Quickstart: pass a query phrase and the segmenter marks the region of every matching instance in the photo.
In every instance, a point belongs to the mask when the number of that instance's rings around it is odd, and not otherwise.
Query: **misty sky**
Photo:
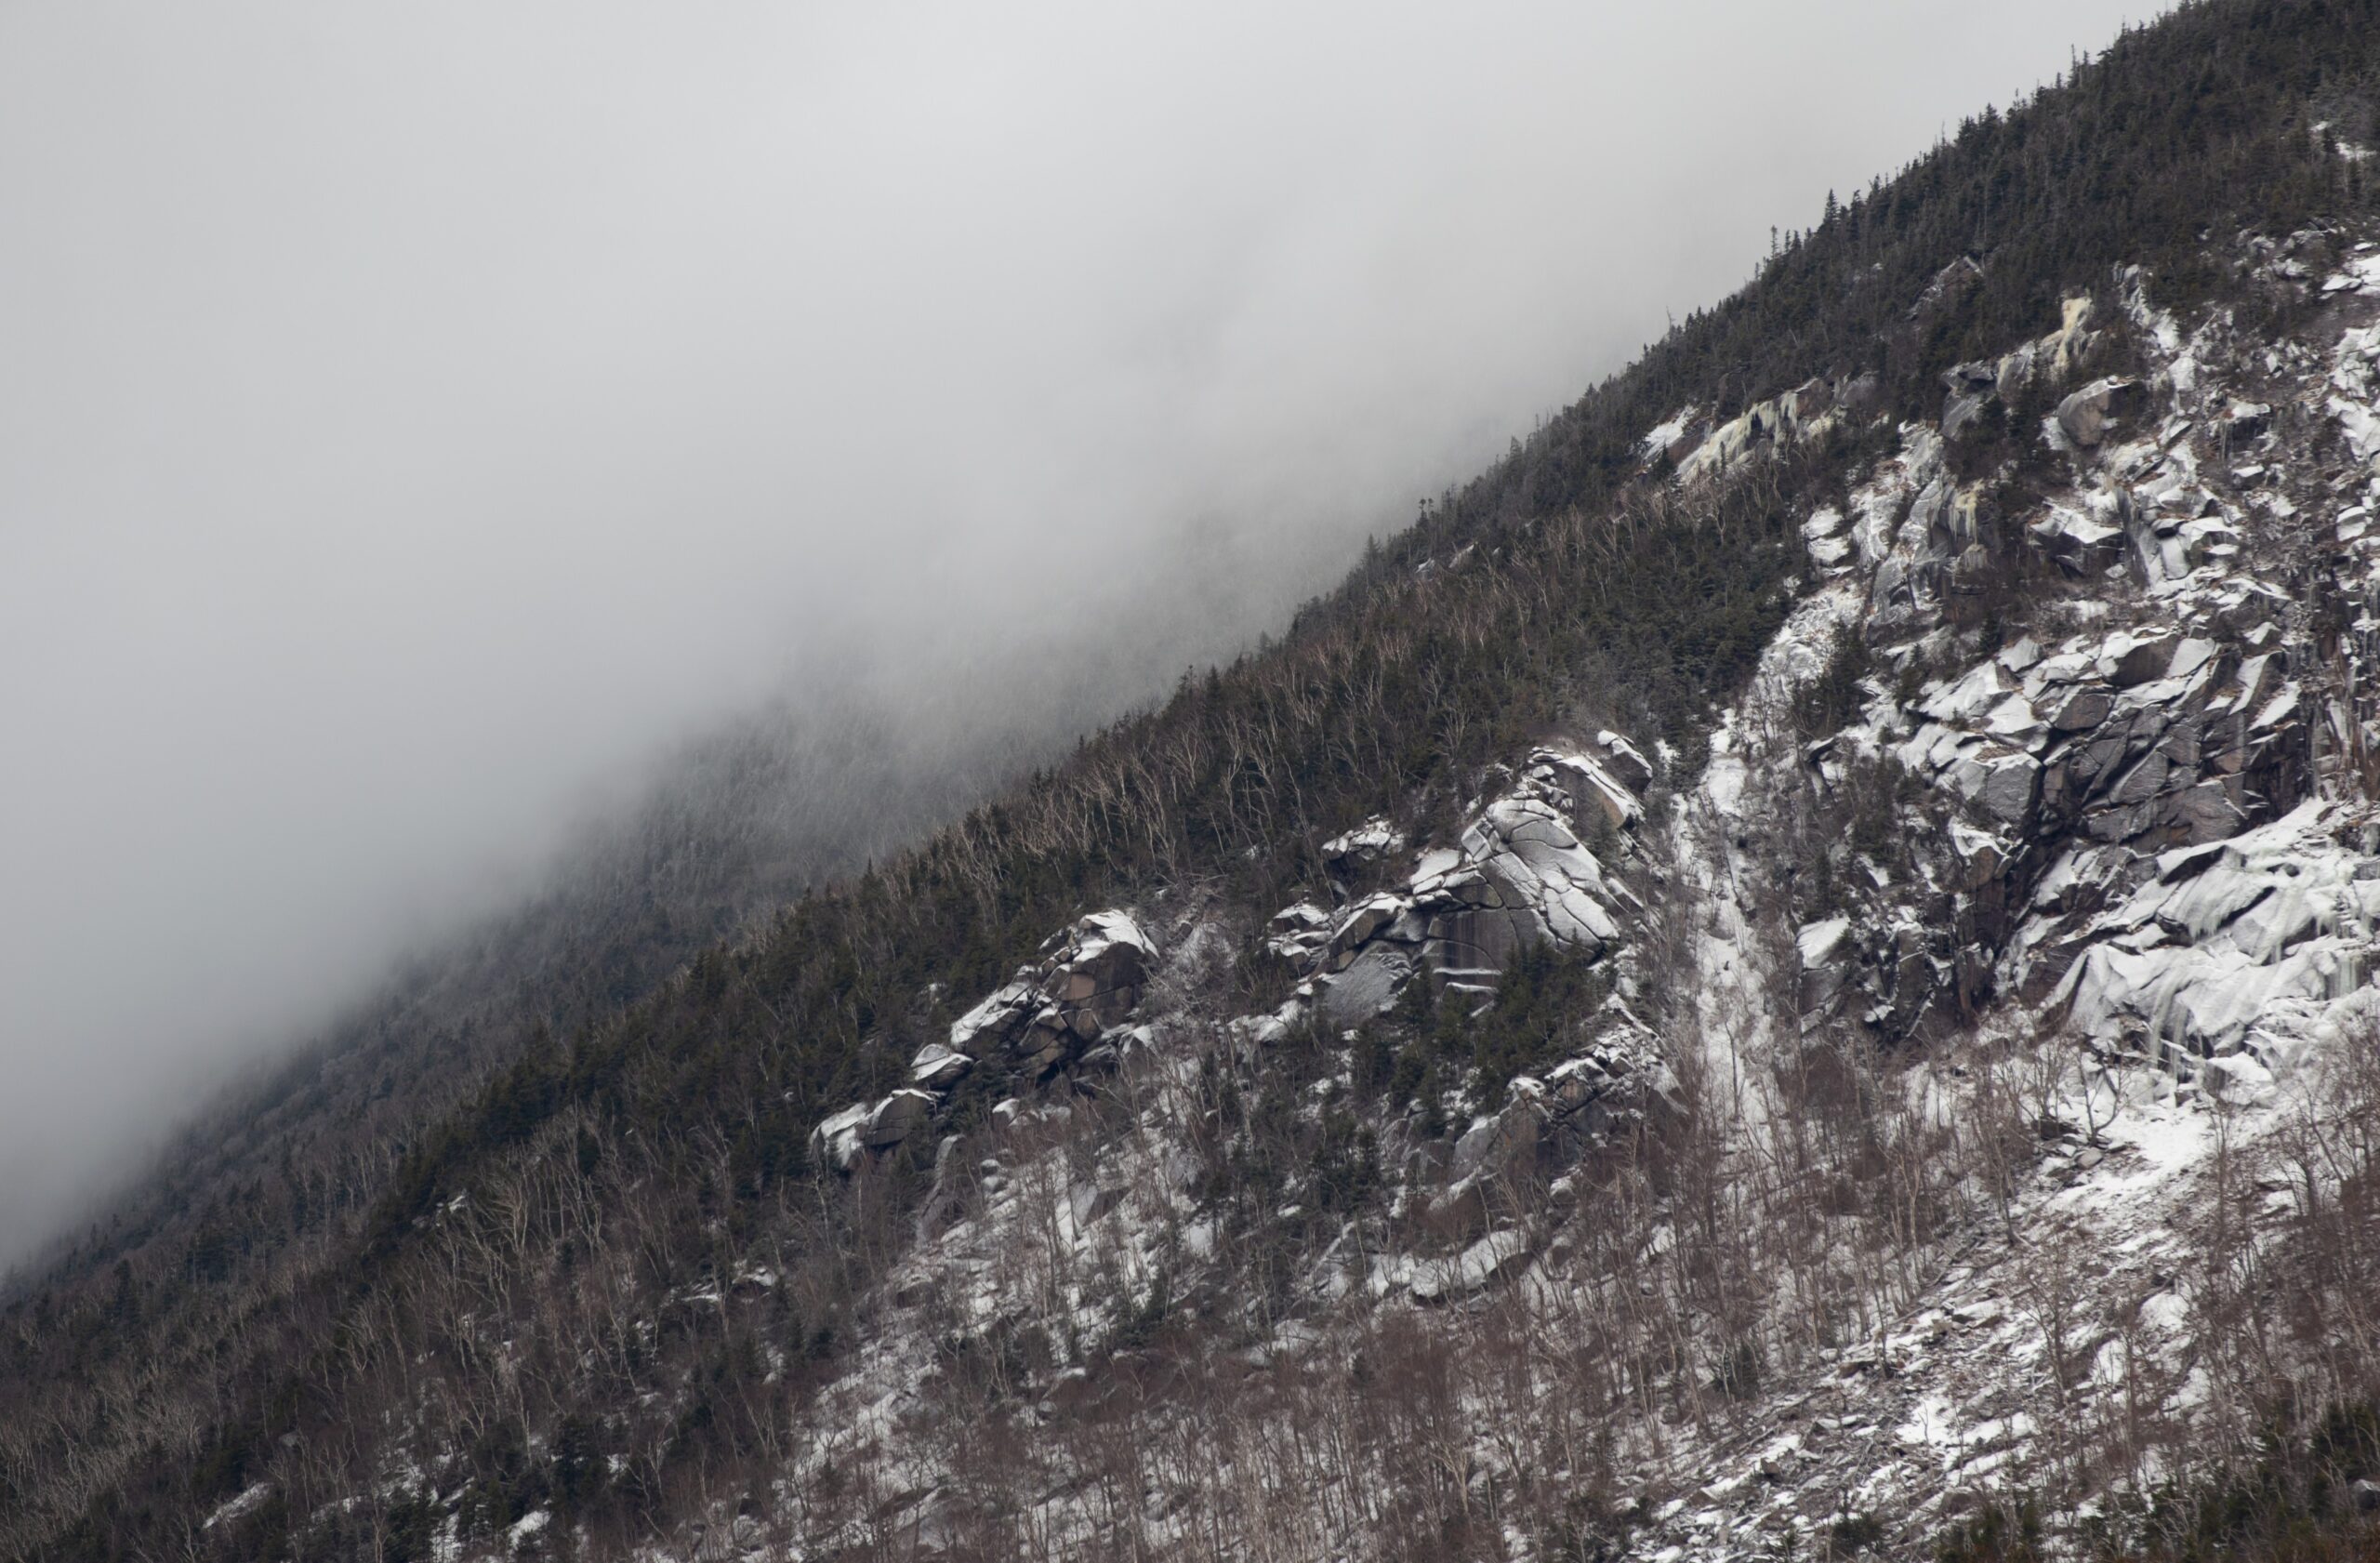
[[[493,906],[669,746],[773,691],[860,681],[925,734],[1043,703],[1061,674],[1115,704],[1280,620],[1361,547],[1695,307],[1731,291],[1784,228],[2110,37],[2141,1],[1386,5],[205,4],[53,0],[0,7],[0,1263],[138,1155],[210,1079],[298,1038],[410,942]]]

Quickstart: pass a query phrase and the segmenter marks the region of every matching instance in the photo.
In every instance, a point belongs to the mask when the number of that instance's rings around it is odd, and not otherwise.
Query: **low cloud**
[[[2122,7],[2082,3],[1420,7],[126,5],[93,3],[0,12],[0,1258],[66,1218],[228,1068],[288,1046],[416,944],[501,903],[673,747],[760,700],[860,691],[904,726],[922,764],[999,734],[1100,720],[1281,621],[1381,533],[1684,314],[1736,286],[1783,228],[2113,35]]]

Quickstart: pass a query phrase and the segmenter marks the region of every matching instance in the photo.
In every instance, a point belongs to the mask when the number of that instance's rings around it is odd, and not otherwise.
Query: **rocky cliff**
[[[931,1089],[907,1088],[822,1123],[821,1142],[852,1176],[931,1145],[938,1212],[887,1282],[894,1302],[806,1457],[812,1473],[863,1448],[885,1463],[886,1522],[922,1548],[968,1552],[1012,1527],[1094,1552],[1231,1546],[1355,1556],[1411,1545],[1415,1484],[1529,1554],[1593,1534],[1666,1556],[1732,1556],[1802,1546],[1924,1544],[2020,1495],[2091,1517],[2172,1471],[2241,1404],[2240,1329],[2313,1383],[2336,1344],[2292,1312],[2361,1311],[2341,1256],[2311,1257],[2322,1210],[2359,1207],[2370,1165],[2335,1148],[2374,1105],[2372,954],[2380,936],[2380,828],[2367,756],[2380,348],[2380,246],[2352,232],[2304,232],[2228,252],[2245,283],[2299,304],[2285,332],[2250,328],[2230,307],[2177,319],[2137,268],[2062,306],[2052,332],[1948,374],[1940,417],[1909,422],[1803,522],[1807,580],[1699,768],[1589,728],[1490,765],[1443,840],[1377,819],[1325,844],[1326,879],[1267,920],[1260,947],[1296,977],[1276,1008],[1221,1015],[1210,969],[1235,947],[1230,915],[1192,894],[1090,917],[918,1056],[919,1083],[997,1067],[1004,1093],[988,1134],[942,1134]],[[1437,1014],[1492,1028],[1517,968],[1554,960],[1590,975],[1539,1054],[1488,1093],[1407,1078],[1435,1100],[1400,1100],[1367,1056],[1384,1028],[1426,1050]],[[1838,387],[1811,386],[1699,435],[1691,411],[1648,433],[1645,449],[1686,485],[1729,483],[1858,408]],[[1360,1124],[1370,1184],[1350,1195],[1317,1167],[1282,1169],[1257,1209],[1215,1188],[1263,1127],[1218,1081],[1287,1076],[1312,1145]],[[1064,1339],[1004,1411],[1038,1447],[1003,1462],[929,1435],[971,1391],[957,1340]],[[1448,1376],[1426,1454],[1349,1438],[1389,1371]],[[1279,1247],[1261,1297],[1232,1244]],[[2242,1282],[2249,1254],[2287,1281]]]

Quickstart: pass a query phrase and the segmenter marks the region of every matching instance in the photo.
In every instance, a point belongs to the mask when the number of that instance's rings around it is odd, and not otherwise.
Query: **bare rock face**
[[[1507,966],[1519,953],[1551,937],[1540,916],[1528,907],[1449,910],[1431,917],[1426,927],[1430,957],[1439,968],[1458,981],[1466,976],[1488,977]]]
[[[931,1121],[947,1091],[980,1067],[1007,1067],[1038,1080],[1082,1059],[1138,1005],[1156,962],[1156,945],[1128,912],[1110,910],[1089,915],[1050,940],[1038,965],[1026,967],[953,1023],[948,1042],[927,1043],[911,1061],[911,1085],[879,1101],[855,1105],[821,1121],[810,1139],[813,1158],[841,1170],[851,1171],[867,1153],[888,1151],[906,1143]]]
[[[1651,782],[1651,767],[1642,755],[1616,735],[1607,735],[1618,750],[1605,749],[1599,742],[1595,752],[1539,749],[1531,755],[1526,775],[1549,790],[1549,800],[1560,806],[1573,828],[1592,831],[1606,827],[1614,830],[1633,828],[1643,818],[1643,809],[1636,797]]]
[[[860,1131],[860,1142],[870,1149],[879,1149],[900,1144],[925,1122],[928,1115],[939,1099],[932,1093],[912,1088],[897,1091],[873,1106]]]
[[[1329,947],[1333,921],[1330,912],[1310,902],[1300,902],[1276,914],[1269,921],[1264,946],[1272,953],[1301,968],[1310,968]]]
[[[879,1100],[857,1104],[826,1119],[813,1131],[809,1147],[813,1159],[840,1171],[853,1171],[869,1153],[888,1151],[901,1145],[927,1123],[942,1098],[936,1092],[914,1087],[901,1089]]]
[[[1534,1093],[1520,1093],[1503,1111],[1479,1119],[1457,1140],[1449,1167],[1449,1178],[1458,1184],[1474,1178],[1532,1171],[1547,1114]]]
[[[2351,327],[2288,397],[2259,367],[2253,398],[2208,382],[2208,365],[2146,304],[2138,273],[2124,274],[2125,309],[2158,365],[2144,380],[2100,378],[2066,397],[2042,436],[2069,461],[2072,485],[2045,497],[2020,529],[1963,529],[1958,518],[1976,497],[1947,480],[1939,437],[1921,428],[1846,507],[1868,595],[1853,615],[1871,655],[1940,661],[1944,650],[1977,643],[1954,609],[1966,561],[2012,535],[2062,569],[2084,607],[2049,645],[2026,640],[1931,679],[1909,705],[1888,700],[1848,735],[1852,750],[1881,754],[1946,804],[1890,885],[1855,877],[1845,902],[1801,929],[1799,983],[1805,1027],[1844,1014],[1897,1037],[1942,1016],[1961,1023],[1999,994],[2060,1006],[2095,1036],[2165,1036],[2188,1055],[2224,1057],[2241,1034],[2208,995],[2224,984],[2252,998],[2269,980],[2290,1003],[2315,1004],[2316,975],[2261,954],[2252,979],[2223,966],[2226,927],[2142,912],[2149,887],[2222,861],[2228,843],[2256,843],[2309,795],[2344,796],[2380,704],[2359,671],[2346,698],[2320,694],[2333,657],[2380,661],[2380,632],[2370,629],[2366,562],[2380,551],[2370,523],[2370,474],[2342,465],[2331,432],[2273,410],[2283,404],[2327,416],[2357,462],[2367,457],[2355,436],[2380,393],[2380,334]],[[2000,360],[1988,392],[1983,364],[1962,365],[1947,378],[1950,405],[2068,370],[2088,346],[2090,310],[2074,300],[2060,331]],[[2334,595],[2332,616],[2358,627],[2336,653],[2307,629],[2306,592]],[[2289,837],[2311,861],[2354,832],[2303,828]],[[2338,891],[2324,905],[2325,924],[2360,928],[2360,903]],[[1848,775],[1831,740],[1816,762],[1831,777]],[[2305,536],[2328,546],[2317,571],[2305,575]],[[2234,864],[2233,882],[2262,882],[2253,863]],[[2297,518],[2307,503],[2325,507],[2315,527]],[[2339,954],[2320,980],[2345,981]],[[2175,974],[2223,970],[2220,982]]]
[[[1415,963],[1409,952],[1382,941],[1356,954],[1346,967],[1319,987],[1319,1000],[1322,1014],[1335,1026],[1355,1026],[1388,1011],[1415,973]]]
[[[919,1053],[912,1064],[912,1081],[922,1089],[936,1090],[946,1088],[972,1070],[974,1059],[939,1043],[930,1043]]]
[[[1413,904],[1409,897],[1392,892],[1382,892],[1368,896],[1349,907],[1341,915],[1332,930],[1328,945],[1333,956],[1333,966],[1342,970],[1353,963],[1362,948],[1378,935],[1411,915]]]
[[[2373,825],[2368,806],[2307,801],[2280,819],[2226,839],[2157,854],[2147,880],[2093,914],[2079,899],[2075,913],[2043,929],[2036,957],[2048,969],[2069,960],[2050,997],[2082,1031],[2121,1047],[2165,1053],[2169,1062],[2250,1056],[2230,1074],[2235,1090],[2254,1085],[2253,1072],[2284,1065],[2290,1046],[2269,1027],[2293,1012],[2311,1010],[2360,987],[2366,977],[2361,955],[2380,935],[2380,862],[2363,850]],[[2102,848],[2072,853],[2061,868],[2072,880],[2099,880],[2115,868],[2111,890],[2133,877]]]
[[[2180,637],[2172,631],[2153,629],[2143,632],[2120,632],[2109,639],[2098,656],[2096,671],[2116,689],[2133,688],[2163,677],[2172,662]]]
[[[1621,735],[1607,729],[1597,733],[1595,741],[1604,770],[1617,777],[1631,789],[1641,794],[1650,786],[1656,775],[1651,762],[1639,749]]]
[[[998,1001],[987,1026],[960,1040],[966,1019],[954,1026],[952,1046],[980,1058],[1003,1045],[1011,1058],[1036,1078],[1045,1078],[1076,1057],[1111,1027],[1120,1023],[1138,1002],[1156,959],[1155,945],[1128,913],[1107,911],[1089,915],[1049,941],[1039,966],[1025,969],[987,1003]]]
[[[1827,427],[1844,400],[1843,388],[1816,378],[1778,397],[1752,405],[1737,417],[1712,430],[1686,452],[1679,455],[1675,442],[1667,447],[1682,481],[1708,479],[1728,470],[1756,453],[1813,437]]]
[[[1331,916],[1303,902],[1275,915],[1267,947],[1308,969],[1324,1015],[1337,1025],[1355,1025],[1386,1009],[1424,961],[1457,990],[1492,994],[1498,974],[1523,950],[1547,944],[1595,958],[1620,939],[1622,921],[1642,907],[1596,853],[1619,856],[1646,815],[1639,795],[1655,778],[1651,761],[1618,733],[1606,731],[1579,749],[1542,748],[1530,754],[1510,792],[1481,804],[1456,845],[1422,851],[1405,886],[1362,896]],[[1355,835],[1380,836],[1385,825],[1376,821],[1325,848],[1327,857]]]
[[[1078,1034],[1093,1035],[1121,1022],[1138,1002],[1156,959],[1155,945],[1130,916],[1117,910],[1092,914],[1077,924],[1043,987]]]
[[[860,1102],[824,1119],[813,1132],[810,1140],[810,1151],[813,1160],[845,1171],[851,1170],[864,1149],[862,1133],[878,1105]]]
[[[1606,730],[1580,749],[1534,749],[1510,794],[1484,802],[1455,846],[1421,851],[1402,890],[1375,890],[1331,915],[1308,901],[1282,908],[1268,926],[1267,948],[1311,972],[1323,1012],[1334,1023],[1358,1023],[1384,1009],[1424,960],[1458,987],[1492,993],[1497,974],[1522,950],[1542,944],[1600,955],[1620,934],[1620,919],[1637,907],[1634,894],[1610,874],[1588,841],[1600,839],[1614,853],[1646,817],[1639,794],[1654,781],[1652,762],[1624,737]],[[1385,821],[1372,821],[1322,847],[1326,861],[1339,865],[1360,848],[1382,853],[1403,844]]]
[[[1492,802],[1464,833],[1463,849],[1507,907],[1525,909],[1534,916],[1556,944],[1598,951],[1617,936],[1618,927],[1607,904],[1603,868],[1552,804],[1536,799],[1514,798]]]
[[[1937,890],[1899,914],[1805,927],[1801,945],[1805,1014],[1832,1013],[1857,993],[1861,1016],[1890,1032],[1906,1027],[1937,1004],[1972,1005],[1990,991],[1992,962],[2030,916],[2034,945],[2016,965],[2016,980],[2037,1000],[2057,982],[2083,943],[2073,936],[2103,903],[2105,878],[2147,856],[2223,841],[2248,828],[2273,800],[2303,795],[2303,699],[2269,653],[2241,656],[2241,646],[2162,625],[2080,637],[2046,654],[2029,645],[1982,662],[1920,702],[1920,724],[1893,751],[1900,763],[1958,801]],[[1919,931],[1962,928],[1964,950]],[[2073,928],[2042,934],[2071,902]]]
[[[948,1050],[972,1059],[988,1055],[1040,1009],[1045,1001],[1038,989],[1038,974],[1028,966],[952,1024]]]
[[[1987,404],[1998,395],[2002,374],[1998,361],[1988,361],[1957,365],[1941,377],[1947,391],[1940,425],[1945,441],[1955,441],[1981,416]]]

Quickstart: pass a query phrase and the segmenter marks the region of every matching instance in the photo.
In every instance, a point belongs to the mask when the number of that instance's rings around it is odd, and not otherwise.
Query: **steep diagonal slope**
[[[2380,474],[2360,432],[2380,386],[2380,245],[2365,230],[2293,234],[2278,261],[2241,245],[2242,296],[2297,306],[2286,329],[2212,309],[2187,337],[2134,269],[2065,310],[2058,333],[1953,374],[1943,421],[1905,422],[1840,506],[1818,502],[1802,528],[1820,584],[1788,616],[1690,789],[1643,804],[1658,768],[1613,732],[1493,769],[1447,846],[1377,821],[1327,846],[1330,897],[1284,908],[1266,942],[1306,974],[1276,1011],[1235,1016],[1211,977],[1218,908],[1153,903],[1154,934],[1108,912],[1091,926],[1131,929],[1134,1015],[1097,1016],[1077,1044],[1012,1043],[1038,1014],[1059,1016],[1078,937],[920,1053],[918,1083],[820,1125],[821,1150],[865,1181],[928,1137],[954,1059],[1027,1086],[1064,1060],[1074,1089],[1003,1102],[992,1133],[941,1141],[914,1246],[879,1287],[882,1311],[739,1536],[754,1547],[918,1544],[969,1556],[1039,1544],[1098,1552],[1566,1554],[1629,1544],[1719,1557],[1852,1542],[1924,1547],[2018,1495],[2128,1546],[2187,1540],[2188,1517],[2124,1507],[2253,1437],[2291,1399],[2369,1407],[2380,1368],[2363,1322],[2374,1278],[2380,822],[2364,780],[2358,652],[2336,635],[2373,590],[2366,526]],[[1964,402],[1987,394],[2047,406],[1995,461]],[[2349,1439],[2330,1449],[2333,1487],[2380,1470],[2380,1447]],[[877,1484],[858,1507],[821,1498],[838,1464]],[[984,1450],[966,1429],[985,1414],[1011,1421],[1017,1443]]]
[[[2360,350],[2378,15],[2369,4],[2229,2],[2191,7],[1857,200],[1368,563],[1264,654],[1212,676],[907,858],[800,904],[595,1035],[534,1053],[406,1155],[375,1210],[310,1267],[134,1366],[111,1352],[111,1314],[205,1276],[134,1275],[20,1307],[7,1335],[6,1544],[33,1556],[915,1555],[1591,1556],[1637,1543],[1724,1556],[1781,1544],[1928,1544],[1971,1503],[2021,1488],[2076,1516],[2239,1432],[2278,1394],[2369,1395],[2358,1320],[2371,1243],[2352,1027],[2364,946],[2360,576],[2316,538],[2356,540],[2373,400]],[[2234,1147],[2307,1146],[2304,1204],[2283,1212]],[[2209,990],[2264,984],[2244,1027]]]

